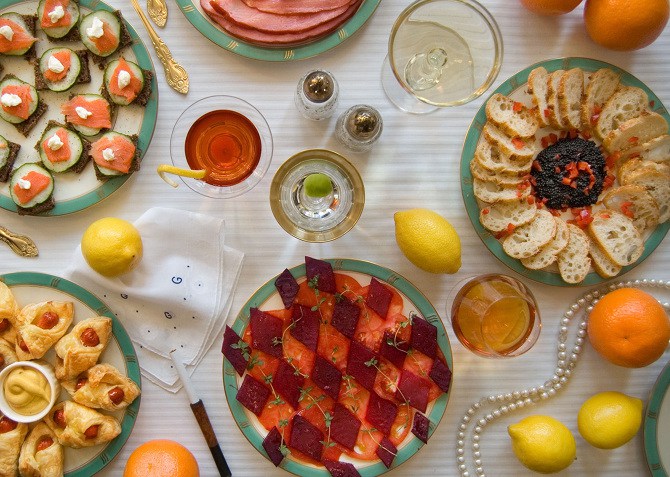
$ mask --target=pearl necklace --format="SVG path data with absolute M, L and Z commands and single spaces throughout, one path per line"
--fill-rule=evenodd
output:
M 456 461 L 461 477 L 471 477 L 467 461 L 465 449 L 467 432 L 470 425 L 474 424 L 471 440 L 472 456 L 474 460 L 475 472 L 478 477 L 485 477 L 480 448 L 481 435 L 486 427 L 498 418 L 511 412 L 550 398 L 566 385 L 577 363 L 587 332 L 587 318 L 597 301 L 608 292 L 624 287 L 647 288 L 659 288 L 670 290 L 670 281 L 650 279 L 637 279 L 637 280 L 614 283 L 597 290 L 586 293 L 568 308 L 561 320 L 558 334 L 557 365 L 553 375 L 542 385 L 508 393 L 486 396 L 471 404 L 463 416 L 457 430 L 456 449 Z M 578 315 L 583 318 L 579 322 L 575 340 L 570 353 L 567 345 L 569 326 L 572 320 Z M 496 408 L 478 418 L 476 414 L 486 406 Z M 670 310 L 670 303 L 664 301 L 662 305 L 666 310 Z

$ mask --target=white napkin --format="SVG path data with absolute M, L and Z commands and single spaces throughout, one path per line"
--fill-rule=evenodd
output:
M 232 297 L 241 269 L 243 253 L 224 245 L 224 219 L 175 209 L 151 208 L 134 223 L 141 235 L 143 244 L 143 257 L 136 270 L 116 278 L 107 278 L 93 271 L 84 260 L 79 246 L 75 252 L 73 262 L 65 273 L 73 281 L 80 284 L 99 297 L 114 311 L 135 344 L 143 375 L 167 390 L 175 392 L 182 387 L 169 356 L 171 350 L 178 349 L 191 374 L 217 336 L 221 334 L 232 303 Z

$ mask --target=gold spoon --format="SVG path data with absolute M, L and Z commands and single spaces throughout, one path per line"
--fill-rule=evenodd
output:
M 34 257 L 38 256 L 38 250 L 36 245 L 33 240 L 26 236 L 15 233 L 1 226 L 0 227 L 0 241 L 7 243 L 14 252 L 19 255 L 25 257 Z
M 146 28 L 148 32 L 158 57 L 164 68 L 168 84 L 179 93 L 187 94 L 189 87 L 188 75 L 185 69 L 173 59 L 172 55 L 169 49 L 162 39 L 156 33 L 146 16 L 141 9 L 138 0 L 131 0 L 133 6 Z
M 158 27 L 164 27 L 166 23 L 168 14 L 167 7 L 165 0 L 147 0 L 147 9 L 149 16 L 154 22 Z

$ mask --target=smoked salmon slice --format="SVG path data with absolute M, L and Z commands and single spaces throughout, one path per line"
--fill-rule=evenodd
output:
M 119 38 L 115 36 L 109 25 L 103 21 L 103 34 L 98 38 L 91 38 L 91 41 L 93 41 L 101 56 L 105 56 L 110 53 L 114 51 L 118 48 L 119 44 Z
M 50 138 L 45 139 L 42 143 L 42 147 L 49 161 L 53 163 L 68 161 L 71 157 L 71 149 L 69 145 L 69 139 L 67 131 L 61 127 L 55 133 L 62 143 L 61 147 L 55 150 L 51 149 L 48 144 Z
M 0 53 L 7 53 L 19 50 L 29 49 L 37 40 L 19 24 L 7 18 L 1 17 L 0 20 L 0 27 L 7 26 L 12 29 L 13 35 L 11 42 L 4 36 L 0 34 Z
M 23 189 L 17 184 L 14 185 L 14 194 L 21 203 L 21 204 L 25 204 L 29 202 L 48 187 L 51 182 L 51 178 L 35 171 L 29 171 L 22 179 L 28 181 L 32 185 L 27 189 Z
M 118 171 L 124 173 L 129 173 L 136 151 L 135 144 L 127 137 L 117 133 L 108 133 L 90 145 L 91 149 L 90 154 L 93 158 L 96 164 L 101 167 Z M 109 161 L 105 156 L 105 150 L 112 150 L 107 152 L 107 157 L 112 157 Z
M 58 60 L 63 66 L 63 71 L 59 73 L 56 73 L 49 69 L 46 69 L 43 74 L 46 79 L 52 82 L 57 82 L 63 79 L 68 73 L 70 69 L 72 60 L 70 51 L 66 50 L 60 50 L 55 53 L 52 56 Z
M 88 99 L 81 95 L 72 98 L 61 106 L 61 110 L 65 117 L 67 122 L 76 125 L 83 126 L 94 129 L 111 128 L 111 110 L 109 104 L 104 98 L 100 97 L 93 99 Z M 91 113 L 88 117 L 82 118 L 77 111 L 76 107 L 80 107 Z
M 3 104 L 2 107 L 4 111 L 23 120 L 27 119 L 30 115 L 30 106 L 32 102 L 31 89 L 29 85 L 19 85 L 11 84 L 4 87 L 0 93 L 1 94 L 12 94 L 17 96 L 21 99 L 21 103 L 15 106 L 7 106 Z
M 72 17 L 68 9 L 70 2 L 69 0 L 45 0 L 44 11 L 41 20 L 41 26 L 48 28 L 66 27 L 70 26 Z M 49 16 L 49 13 L 59 6 L 63 7 L 64 15 L 54 23 Z
M 118 64 L 112 74 L 111 79 L 108 85 L 109 92 L 117 96 L 121 96 L 127 99 L 129 103 L 133 101 L 141 91 L 143 87 L 143 81 L 134 74 L 133 70 L 125 59 L 122 57 L 118 59 Z M 122 88 L 119 87 L 119 75 L 122 71 L 127 72 L 130 76 L 130 83 L 126 86 Z

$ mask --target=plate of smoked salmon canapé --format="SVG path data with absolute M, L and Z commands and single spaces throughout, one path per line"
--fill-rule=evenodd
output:
M 0 207 L 24 215 L 54 216 L 68 214 L 88 208 L 115 192 L 137 171 L 152 138 L 157 118 L 158 92 L 154 68 L 149 53 L 137 34 L 119 11 L 103 2 L 91 0 L 6 1 L 0 9 Z
M 247 301 L 231 326 L 227 326 L 223 338 L 223 379 L 226 398 L 236 423 L 252 445 L 275 465 L 297 475 L 310 477 L 336 475 L 374 477 L 398 466 L 410 458 L 430 439 L 444 414 L 449 399 L 453 365 L 451 349 L 444 326 L 437 312 L 425 296 L 404 278 L 389 269 L 367 262 L 350 259 L 317 259 L 305 256 L 305 263 L 288 269 L 266 283 Z
M 177 0 L 183 13 L 196 29 L 217 45 L 236 54 L 249 58 L 268 61 L 290 61 L 312 57 L 336 47 L 360 29 L 372 15 L 381 0 L 308 0 L 296 1 L 274 0 Z

